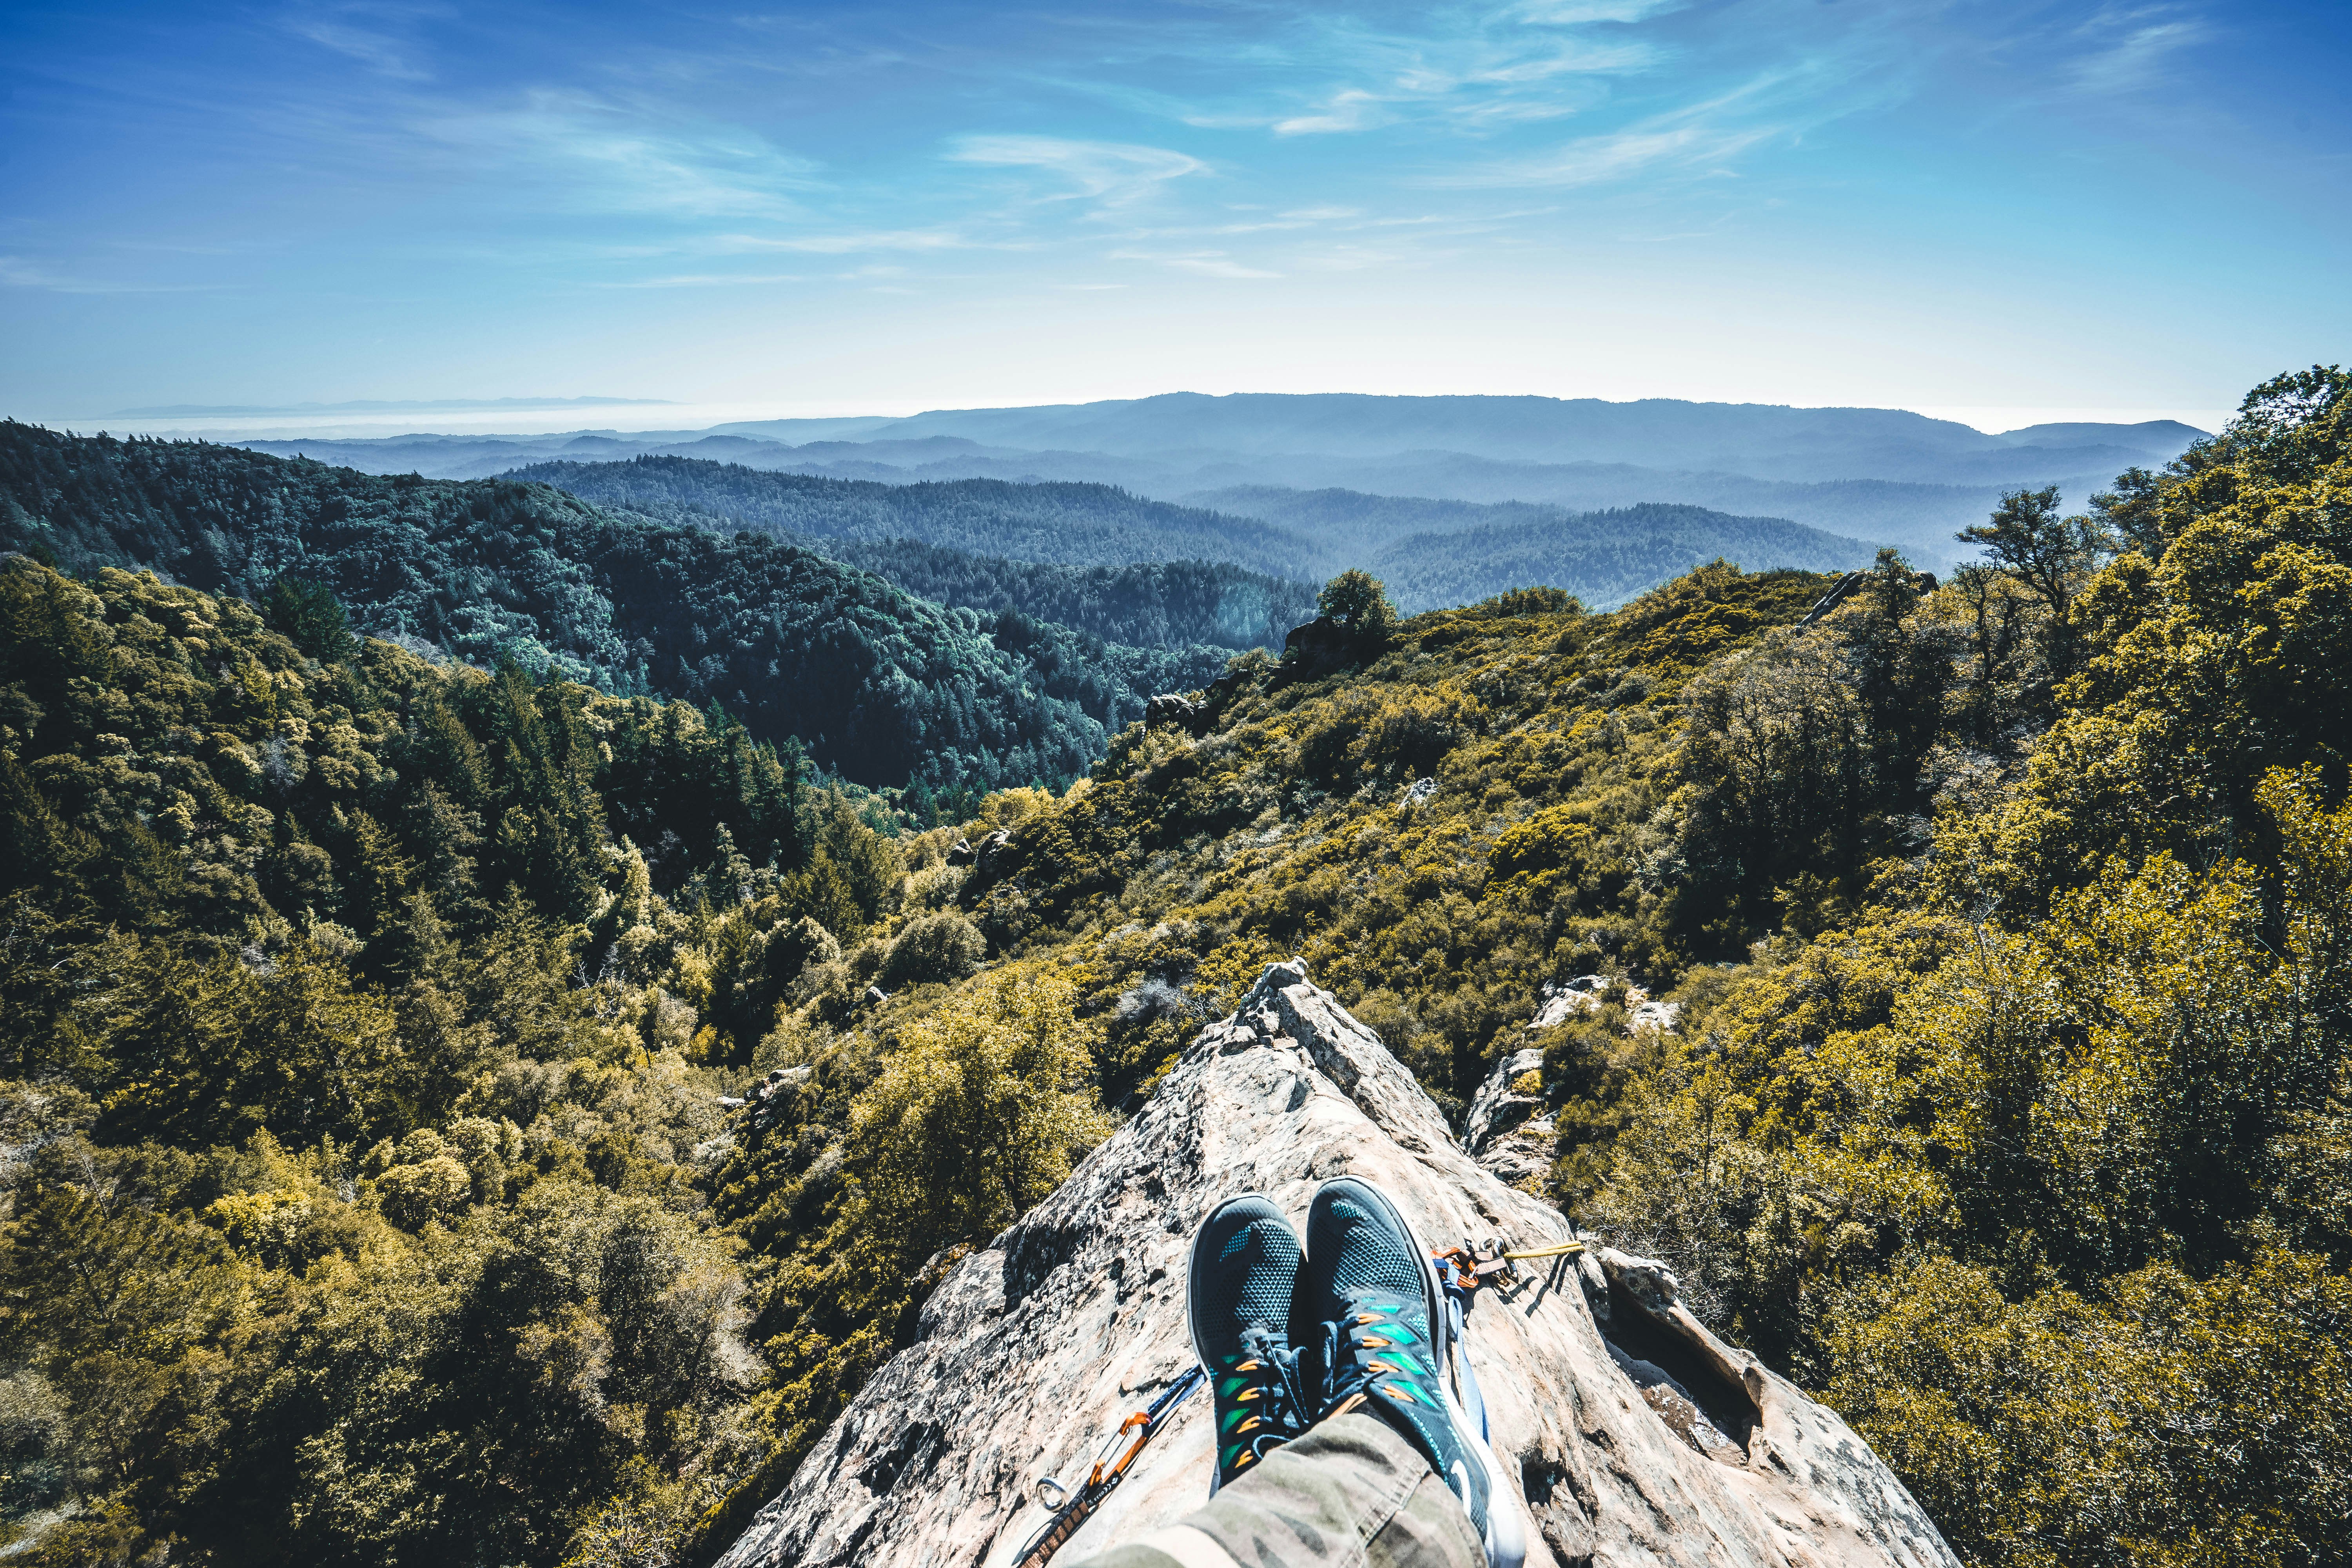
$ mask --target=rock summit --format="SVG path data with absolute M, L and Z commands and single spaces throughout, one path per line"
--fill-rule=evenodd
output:
M 1033 1487 L 1040 1475 L 1078 1481 L 1108 1433 L 1192 1364 L 1184 1320 L 1183 1260 L 1194 1225 L 1223 1196 L 1254 1189 L 1302 1215 L 1316 1184 L 1347 1172 L 1390 1193 L 1433 1247 L 1492 1240 L 1526 1251 L 1578 1239 L 1566 1216 L 1480 1167 L 1407 1069 L 1295 961 L 1272 966 L 1232 1016 L 1202 1030 L 1151 1100 L 1041 1204 L 950 1271 L 921 1310 L 918 1340 L 877 1372 L 724 1557 L 721 1568 L 1003 1568 L 1047 1516 Z M 1958 1567 L 1957 1559 L 1895 1477 L 1840 1418 L 1692 1318 L 1666 1269 L 1589 1239 L 1587 1252 L 1523 1264 L 1530 1277 L 1508 1297 L 1480 1292 L 1466 1342 L 1489 1408 L 1494 1445 L 1527 1515 L 1529 1566 L 1590 1564 Z M 1206 1500 L 1213 1462 L 1208 1399 L 1191 1399 L 1062 1552 L 1066 1563 L 1179 1519 Z

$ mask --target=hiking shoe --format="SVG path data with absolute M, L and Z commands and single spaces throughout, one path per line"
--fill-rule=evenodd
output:
M 1297 1234 L 1274 1204 L 1253 1193 L 1224 1200 L 1203 1219 L 1193 1239 L 1187 1279 L 1188 1317 L 1192 1347 L 1212 1388 L 1214 1404 L 1217 1461 L 1212 1493 L 1273 1449 L 1303 1433 L 1307 1418 L 1287 1331 L 1292 1297 L 1301 1258 Z
M 1501 1470 L 1482 1432 L 1465 1411 L 1453 1386 L 1453 1327 L 1432 1258 L 1394 1205 L 1368 1183 L 1346 1176 L 1323 1184 L 1311 1203 L 1307 1224 L 1307 1256 L 1294 1297 L 1292 1328 L 1319 1395 L 1313 1416 L 1319 1421 L 1347 1406 L 1379 1417 L 1418 1449 L 1460 1499 L 1494 1568 L 1516 1568 L 1524 1557 L 1524 1531 L 1517 1510 L 1504 1496 Z

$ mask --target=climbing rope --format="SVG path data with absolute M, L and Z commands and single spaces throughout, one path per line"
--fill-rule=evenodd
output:
M 1587 1251 L 1586 1244 L 1576 1240 L 1540 1247 L 1507 1250 L 1496 1238 L 1479 1245 L 1465 1238 L 1463 1246 L 1433 1252 L 1432 1258 L 1445 1296 L 1445 1310 L 1450 1320 L 1454 1347 L 1452 1359 L 1456 1395 L 1482 1436 L 1491 1440 L 1486 1407 L 1466 1350 L 1467 1318 L 1481 1288 L 1493 1290 L 1507 1302 L 1529 1279 L 1517 1268 L 1519 1261 L 1569 1257 Z

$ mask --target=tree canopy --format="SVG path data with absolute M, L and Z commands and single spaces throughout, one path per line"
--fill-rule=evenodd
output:
M 376 476 L 200 443 L 66 437 L 11 422 L 0 426 L 0 546 L 38 545 L 69 571 L 152 567 L 190 586 L 255 599 L 314 657 L 332 657 L 337 605 L 367 632 L 424 654 L 563 677 L 616 695 L 654 694 L 725 709 L 765 742 L 797 741 L 822 767 L 861 783 L 954 790 L 1075 776 L 1098 754 L 1108 731 L 1139 716 L 1152 692 L 1202 684 L 1230 656 L 1221 647 L 1123 647 L 1012 608 L 988 616 L 915 600 L 881 579 L 760 534 L 724 536 L 593 506 L 540 485 Z

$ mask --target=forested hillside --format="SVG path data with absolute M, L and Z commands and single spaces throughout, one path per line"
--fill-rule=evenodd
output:
M 1666 1257 L 1717 1327 L 1825 1396 L 1898 1468 L 1964 1556 L 1989 1566 L 2337 1562 L 2352 1447 L 2340 1397 L 2352 1331 L 2352 376 L 2319 370 L 2258 388 L 2227 432 L 2078 516 L 2021 491 L 1980 527 L 1987 562 L 1933 586 L 1889 552 L 1834 610 L 1801 626 L 1833 576 L 1706 565 L 1604 615 L 1542 588 L 1399 620 L 1360 577 L 1326 588 L 1331 620 L 1290 663 L 1250 654 L 1155 729 L 1129 725 L 1076 785 L 993 794 L 971 819 L 930 829 L 802 781 L 795 762 L 719 714 L 334 638 L 331 604 L 289 588 L 257 606 L 115 571 L 77 582 L 22 558 L 0 569 L 0 802 L 6 811 L 0 1020 L 9 1058 L 5 1502 L 33 1562 L 282 1563 L 707 1562 L 919 1319 L 942 1268 L 1040 1198 L 1272 960 L 1296 952 L 1454 1114 L 1503 1056 L 1533 1043 L 1554 1155 L 1547 1192 L 1618 1243 Z M 1597 973 L 1595 1006 L 1531 1037 L 1546 985 Z M 1632 1025 L 1629 986 L 1680 1005 L 1673 1026 Z
M 910 540 L 871 541 L 832 539 L 800 542 L 817 552 L 884 578 L 918 597 L 995 616 L 1015 611 L 1117 644 L 1151 648 L 1214 645 L 1235 650 L 1256 647 L 1279 647 L 1290 631 L 1315 616 L 1315 585 L 1301 580 L 1267 576 L 1223 562 L 1184 560 L 1083 567 L 979 555 Z
M 1878 471 L 1869 453 L 1854 452 L 1815 470 L 1844 477 L 1807 480 L 1764 479 L 1703 467 L 1708 454 L 1675 441 L 1651 455 L 1651 463 L 1482 457 L 1405 440 L 1388 452 L 1353 458 L 1192 447 L 1140 455 L 985 446 L 960 437 L 814 439 L 806 428 L 856 421 L 773 421 L 740 427 L 781 437 L 681 432 L 494 437 L 423 435 L 366 439 L 247 440 L 240 446 L 377 472 L 476 479 L 543 462 L 603 464 L 636 456 L 693 458 L 828 479 L 901 484 L 980 479 L 1105 485 L 1184 506 L 1288 525 L 1290 507 L 1334 500 L 1369 510 L 1515 502 L 1548 505 L 1570 514 L 1649 504 L 1687 504 L 1733 514 L 1781 518 L 1839 535 L 1898 545 L 1939 570 L 1954 553 L 1952 534 L 2021 484 L 2060 483 L 2070 500 L 2094 493 L 2125 464 L 2159 467 L 2200 433 L 2175 425 L 2069 428 L 2126 441 L 2126 451 L 2067 450 L 1990 438 L 2008 454 L 2000 473 L 1963 483 L 1927 483 L 1865 477 Z
M 1591 512 L 1517 501 L 1486 503 L 1328 489 L 1308 491 L 1240 486 L 1212 493 L 1216 505 L 1276 522 L 1313 541 L 1331 572 L 1360 564 L 1378 572 L 1401 606 L 1410 611 L 1469 604 L 1519 586 L 1559 588 L 1594 607 L 1611 607 L 1702 563 L 1720 558 L 1750 569 L 1856 570 L 1870 563 L 1874 546 L 1778 518 L 1735 516 L 1696 506 L 1643 503 Z
M 1870 563 L 1874 547 L 1776 519 L 1733 517 L 1695 507 L 1643 504 L 1619 510 L 1576 515 L 1514 506 L 1474 510 L 1522 514 L 1510 521 L 1487 523 L 1455 531 L 1412 533 L 1391 540 L 1372 552 L 1367 563 L 1388 582 L 1401 606 L 1409 612 L 1473 603 L 1518 586 L 1557 587 L 1596 607 L 1613 607 L 1700 563 L 1717 558 L 1756 565 L 1835 571 L 1862 569 Z
M 0 423 L 0 547 L 34 550 L 68 570 L 152 566 L 190 585 L 257 599 L 283 576 L 331 590 L 365 632 L 488 666 L 507 658 L 617 693 L 650 693 L 724 707 L 765 741 L 798 740 L 822 766 L 866 784 L 956 789 L 1071 777 L 1099 755 L 1106 733 L 1138 717 L 1151 692 L 1198 684 L 1222 667 L 1224 649 L 1121 647 L 1013 610 L 988 616 L 921 604 L 882 580 L 758 534 L 727 537 L 593 506 L 541 485 L 373 476 L 205 444 L 78 437 Z
M 877 573 L 925 597 L 985 610 L 1015 605 L 1118 642 L 1150 644 L 1157 626 L 1187 641 L 1272 647 L 1305 617 L 1304 584 L 1213 564 L 1233 562 L 1318 580 L 1354 566 L 1372 565 L 1407 611 L 1469 604 L 1517 586 L 1556 586 L 1596 605 L 1613 605 L 1703 562 L 1721 557 L 1754 568 L 1855 569 L 1869 563 L 1873 546 L 1778 519 L 1737 517 L 1696 507 L 1649 505 L 1584 513 L 1513 502 L 1490 505 L 1329 491 L 1233 490 L 1237 504 L 1280 525 L 1140 500 L 1104 486 L 1013 484 L 984 479 L 892 486 L 769 471 L 675 457 L 641 457 L 622 464 L 546 463 L 515 470 L 509 477 L 553 485 L 584 499 L 712 528 L 756 527 Z M 1166 563 L 1110 573 L 1102 565 L 1148 561 Z M 973 555 L 1061 563 L 1062 571 Z
M 901 485 L 808 476 L 677 457 L 642 457 L 625 463 L 541 463 L 512 470 L 509 479 L 551 485 L 585 499 L 673 519 L 690 514 L 734 520 L 739 526 L 815 538 L 870 542 L 913 540 L 982 555 L 1081 566 L 1186 560 L 1223 561 L 1276 576 L 1297 576 L 1311 556 L 1297 538 L 1260 521 L 1150 500 L 1100 484 L 1027 484 L 977 479 Z

